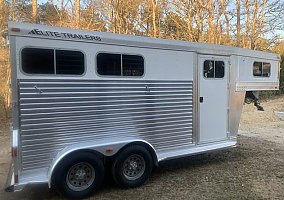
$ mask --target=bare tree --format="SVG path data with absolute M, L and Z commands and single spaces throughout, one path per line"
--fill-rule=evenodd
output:
M 240 0 L 237 0 L 236 4 L 237 6 L 237 45 L 238 47 L 242 46 L 240 44 L 240 29 L 241 31 L 240 22 L 240 9 L 241 7 Z
M 75 0 L 75 17 L 76 27 L 79 28 L 80 26 L 80 0 Z
M 33 22 L 37 22 L 37 0 L 32 0 L 32 20 Z
M 214 4 L 212 0 L 209 0 L 208 3 L 208 23 L 207 21 L 208 25 L 207 36 L 208 37 L 207 42 L 209 43 L 213 43 L 214 41 L 214 34 L 213 29 L 214 31 L 214 25 L 213 21 L 214 17 L 214 12 L 215 8 Z
M 15 18 L 16 12 L 15 13 L 16 9 L 16 0 L 12 0 L 11 5 L 11 9 L 10 7 L 11 11 L 11 19 L 14 21 L 16 17 Z
M 228 5 L 228 1 L 224 0 L 220 0 L 220 13 L 223 15 L 226 26 L 226 33 L 225 42 L 223 43 L 228 44 L 230 43 L 230 21 L 227 10 Z M 221 24 L 220 26 L 222 26 Z
M 151 0 L 152 4 L 151 3 L 152 7 L 151 9 L 152 11 L 152 19 L 153 31 L 152 35 L 153 37 L 157 37 L 159 35 L 159 31 L 160 31 L 158 28 L 157 24 L 158 6 L 158 1 L 156 0 Z
M 7 45 L 7 22 L 9 18 L 9 6 L 7 2 L 3 0 L 0 0 L 0 14 L 1 12 L 0 19 L 0 70 L 0 75 L 1 73 L 0 80 L 0 98 L 1 106 L 3 109 L 7 120 L 10 108 L 10 97 L 11 95 L 9 85 L 10 77 L 9 56 L 9 49 Z
M 281 13 L 283 12 L 284 4 L 283 2 L 275 0 L 255 0 L 251 1 L 249 0 L 245 0 L 244 7 L 242 15 L 243 21 L 245 28 L 243 31 L 243 42 L 242 46 L 246 48 L 257 49 L 262 48 L 263 44 L 263 37 L 269 32 L 271 36 L 275 30 L 282 28 L 279 26 L 281 24 L 280 19 L 281 21 Z

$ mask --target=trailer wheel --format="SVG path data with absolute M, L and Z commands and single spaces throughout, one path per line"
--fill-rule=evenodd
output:
M 104 166 L 102 161 L 95 155 L 89 152 L 79 152 L 70 156 L 61 161 L 61 162 L 56 168 L 55 172 L 53 176 L 53 183 L 57 190 L 61 193 L 68 198 L 73 199 L 78 199 L 86 197 L 92 194 L 102 184 L 104 177 Z
M 152 171 L 153 165 L 153 163 L 151 155 L 148 150 L 141 146 L 135 145 L 128 147 L 118 154 L 113 163 L 112 170 L 113 177 L 116 182 L 117 183 L 121 186 L 125 188 L 129 188 L 136 187 L 141 185 L 146 181 L 147 181 Z

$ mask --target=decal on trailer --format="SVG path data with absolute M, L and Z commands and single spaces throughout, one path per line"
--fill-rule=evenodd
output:
M 87 35 L 85 34 L 83 35 L 79 34 L 67 33 L 63 32 L 49 31 L 44 31 L 37 29 L 32 29 L 28 34 L 38 35 L 42 36 L 53 37 L 59 38 L 76 39 L 88 40 L 97 41 L 101 41 L 101 38 L 98 36 Z

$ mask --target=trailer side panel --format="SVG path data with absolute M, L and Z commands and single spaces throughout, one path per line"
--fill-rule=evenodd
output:
M 152 144 L 157 151 L 163 151 L 172 147 L 186 147 L 193 143 L 193 135 L 192 112 L 193 108 L 192 97 L 192 89 L 193 85 L 192 81 L 127 81 L 119 80 L 105 81 L 101 80 L 97 81 L 93 80 L 52 80 L 19 80 L 20 108 L 20 123 L 22 170 L 27 170 L 46 167 L 50 166 L 52 160 L 60 150 L 67 146 L 88 141 L 95 141 L 101 139 L 128 137 L 132 137 L 145 140 Z

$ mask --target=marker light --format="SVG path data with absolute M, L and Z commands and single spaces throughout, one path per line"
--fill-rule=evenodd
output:
M 20 28 L 11 28 L 11 31 L 14 32 L 20 32 Z
M 113 152 L 113 148 L 111 147 L 107 147 L 109 148 L 106 148 L 105 152 L 106 150 L 106 153 L 112 153 Z
M 12 147 L 11 151 L 12 155 L 12 157 L 17 157 L 17 151 L 18 151 L 17 147 Z

